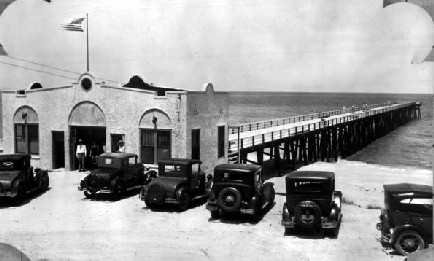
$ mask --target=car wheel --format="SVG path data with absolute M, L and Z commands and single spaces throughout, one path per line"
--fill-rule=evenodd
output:
M 414 252 L 422 249 L 425 247 L 425 243 L 423 239 L 420 235 L 420 234 L 413 230 L 405 230 L 407 231 L 400 232 L 398 236 L 394 245 L 396 250 L 397 251 L 402 255 L 408 255 Z
M 147 208 L 151 209 L 156 207 L 156 205 L 152 203 L 148 200 L 145 200 L 145 204 Z
M 88 176 L 86 180 L 87 180 L 87 185 L 86 183 L 88 190 L 90 190 L 92 192 L 96 192 L 100 190 L 101 186 L 100 176 L 92 174 Z
M 84 193 L 85 197 L 91 199 L 89 198 L 93 198 L 95 196 L 95 192 L 84 191 Z
M 190 197 L 188 193 L 187 192 L 183 192 L 183 194 L 182 192 L 179 199 L 180 201 L 179 208 L 183 211 L 187 210 L 189 206 L 190 202 Z
M 220 214 L 220 210 L 218 209 L 216 210 L 211 210 L 211 218 L 216 219 L 218 218 Z
M 117 182 L 114 187 L 113 191 L 112 196 L 114 200 L 118 200 L 122 197 L 123 191 L 123 185 L 121 183 Z
M 45 176 L 41 177 L 41 182 L 40 187 L 41 191 L 45 192 L 46 191 L 48 190 L 49 186 L 49 179 L 48 175 L 43 175 Z
M 334 228 L 332 228 L 324 229 L 324 233 L 329 236 L 334 238 L 337 237 L 338 233 L 338 227 Z
M 272 186 L 270 190 L 269 204 L 272 205 L 274 203 L 275 197 L 275 190 Z
M 302 201 L 296 205 L 294 212 L 295 220 L 297 224 L 305 228 L 314 228 L 321 220 L 321 210 L 319 206 L 313 201 Z
M 148 190 L 147 191 L 147 200 L 151 202 L 152 202 L 152 204 L 160 205 L 164 203 L 165 199 L 165 189 L 163 185 L 156 183 L 150 185 Z
M 285 230 L 284 235 L 290 235 L 294 233 L 294 228 L 285 227 Z
M 241 194 L 236 188 L 230 187 L 228 187 L 219 192 L 218 203 L 221 209 L 222 209 L 227 212 L 233 212 L 239 209 L 242 200 L 241 195 Z
M 25 193 L 24 189 L 22 185 L 19 185 L 17 189 L 17 194 L 13 201 L 15 205 L 19 205 L 22 204 L 22 203 L 24 199 Z

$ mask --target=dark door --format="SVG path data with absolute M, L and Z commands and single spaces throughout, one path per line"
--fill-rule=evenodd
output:
M 141 132 L 141 163 L 154 164 L 158 163 L 158 161 L 163 159 L 167 159 L 171 157 L 171 130 L 160 130 L 142 129 Z
M 142 130 L 141 133 L 141 163 L 145 163 L 152 164 L 154 163 L 154 131 L 152 130 Z
M 64 136 L 64 132 L 62 131 L 53 131 L 52 134 L 52 150 L 53 156 L 52 154 L 53 164 L 53 169 L 62 168 L 66 167 L 65 166 L 65 157 Z
M 200 159 L 200 129 L 192 129 L 192 159 Z

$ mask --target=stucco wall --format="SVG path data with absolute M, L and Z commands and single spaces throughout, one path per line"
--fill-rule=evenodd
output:
M 215 166 L 221 163 L 227 163 L 228 137 L 228 122 L 229 118 L 228 109 L 228 93 L 224 92 L 215 92 L 212 84 L 205 84 L 203 92 L 188 92 L 187 102 L 188 106 L 187 137 L 187 153 L 188 157 L 191 157 L 191 144 L 192 140 L 191 133 L 191 129 L 200 129 L 200 158 L 203 163 L 203 170 L 208 174 L 212 174 Z M 218 126 L 225 126 L 224 156 L 219 158 L 218 155 Z
M 32 164 L 44 168 L 52 168 L 52 131 L 65 131 L 65 167 L 69 169 L 69 129 L 68 120 L 71 112 L 76 105 L 83 102 L 93 103 L 101 109 L 105 117 L 106 125 L 106 150 L 110 151 L 110 134 L 125 134 L 125 144 L 128 152 L 140 154 L 140 137 L 139 124 L 143 114 L 150 109 L 158 109 L 167 114 L 172 125 L 172 157 L 187 157 L 185 148 L 186 140 L 187 104 L 186 91 L 174 92 L 167 92 L 165 96 L 157 96 L 152 92 L 136 89 L 130 89 L 122 87 L 109 86 L 95 82 L 92 76 L 86 74 L 81 76 L 91 78 L 94 82 L 93 87 L 88 91 L 83 90 L 79 81 L 70 86 L 29 90 L 24 96 L 17 96 L 14 91 L 3 91 L 3 109 L 4 153 L 14 153 L 14 133 L 13 116 L 19 107 L 27 105 L 33 108 L 39 116 L 39 157 L 33 157 Z

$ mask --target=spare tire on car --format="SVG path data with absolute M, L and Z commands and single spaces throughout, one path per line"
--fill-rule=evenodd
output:
M 240 206 L 242 201 L 241 194 L 236 188 L 232 187 L 226 187 L 220 191 L 218 198 L 218 204 L 222 210 L 226 211 L 227 212 L 233 212 L 239 209 Z
M 313 201 L 300 201 L 296 206 L 294 212 L 295 220 L 297 224 L 305 228 L 312 228 L 316 226 L 321 220 L 321 210 L 317 203 Z
M 97 175 L 89 175 L 86 180 L 87 184 L 87 189 L 90 193 L 94 193 L 100 190 L 101 186 L 101 181 L 99 176 Z
M 163 185 L 156 183 L 152 184 L 151 184 L 147 192 L 148 196 L 147 195 L 148 201 L 152 204 L 156 204 L 158 205 L 164 203 L 165 195 L 165 189 Z

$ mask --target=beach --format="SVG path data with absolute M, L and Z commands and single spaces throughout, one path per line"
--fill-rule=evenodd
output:
M 322 233 L 317 234 L 306 231 L 300 231 L 292 235 L 284 235 L 284 228 L 280 224 L 282 208 L 285 198 L 285 177 L 272 177 L 268 181 L 275 183 L 276 195 L 275 205 L 265 213 L 258 221 L 245 216 L 229 216 L 214 220 L 210 219 L 210 213 L 205 209 L 204 202 L 198 202 L 185 212 L 178 212 L 175 208 L 161 209 L 153 211 L 146 208 L 144 203 L 138 199 L 137 192 L 130 194 L 118 201 L 111 201 L 109 197 L 98 197 L 94 200 L 87 199 L 77 189 L 80 180 L 84 177 L 85 173 L 65 171 L 50 172 L 51 189 L 42 195 L 30 197 L 29 201 L 18 207 L 3 205 L 0 211 L 1 219 L 0 242 L 9 243 L 22 251 L 32 260 L 222 260 L 226 259 L 233 260 L 404 260 L 402 256 L 396 255 L 393 251 L 384 249 L 377 240 L 381 233 L 375 229 L 383 202 L 382 184 L 409 182 L 424 184 L 432 184 L 432 171 L 420 169 L 400 169 L 344 160 L 340 160 L 336 163 L 320 162 L 303 167 L 299 170 L 321 170 L 334 171 L 336 175 L 336 189 L 343 192 L 343 219 L 337 238 L 330 238 Z

